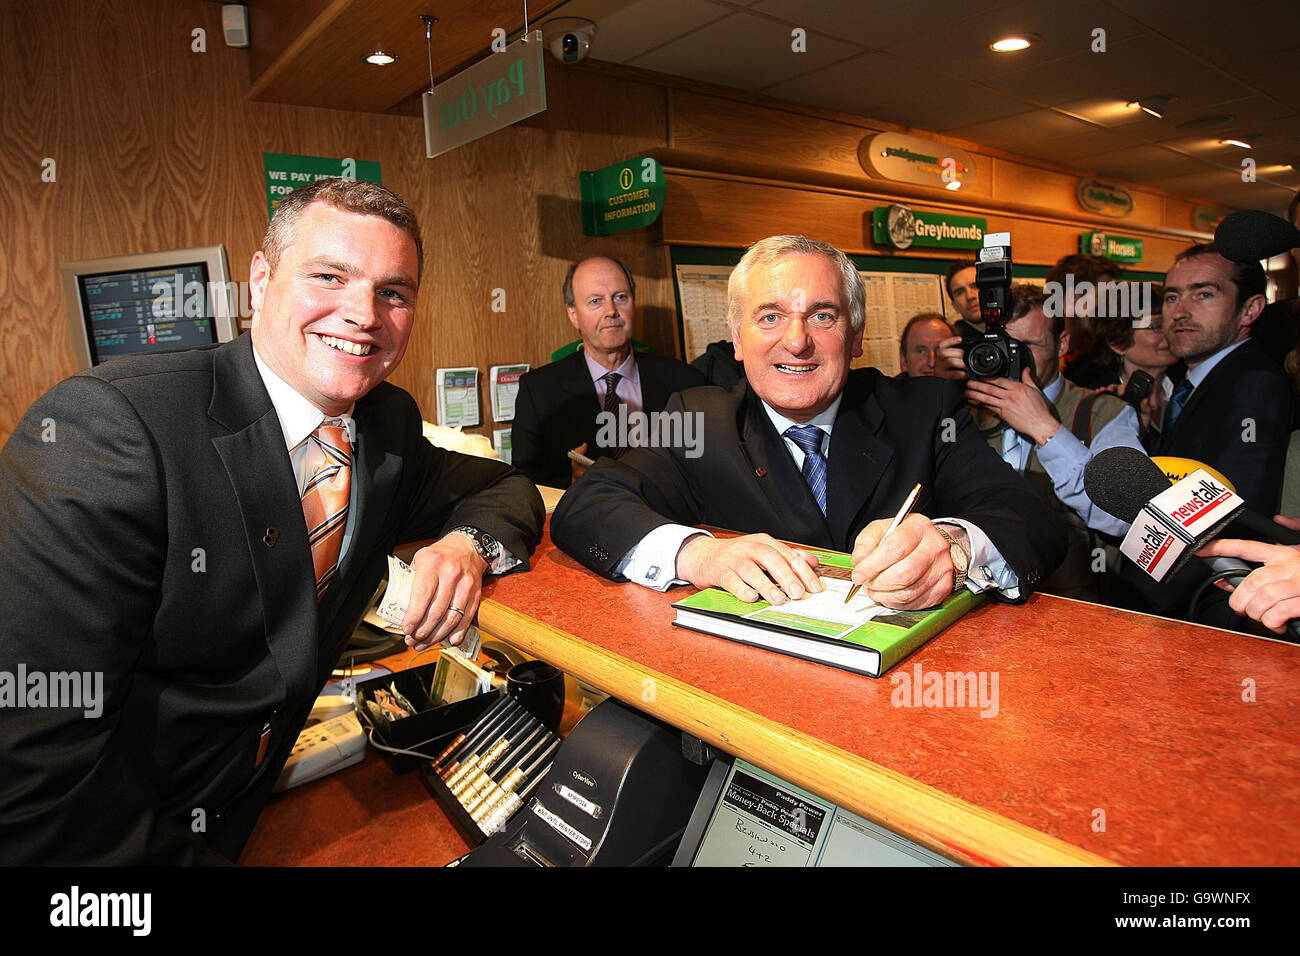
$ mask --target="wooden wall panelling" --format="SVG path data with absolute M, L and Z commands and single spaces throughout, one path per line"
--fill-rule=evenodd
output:
M 59 274 L 63 261 L 223 242 L 235 281 L 243 281 L 267 223 L 262 151 L 379 160 L 384 183 L 406 199 L 421 217 L 426 245 L 426 269 L 411 346 L 393 381 L 411 391 L 430 420 L 436 413 L 431 371 L 435 366 L 499 364 L 521 360 L 537 365 L 575 335 L 564 316 L 559 288 L 572 257 L 601 251 L 625 258 L 638 278 L 642 317 L 636 335 L 671 355 L 675 347 L 672 287 L 653 230 L 636 230 L 601 239 L 583 238 L 577 209 L 578 173 L 665 145 L 665 93 L 657 86 L 556 67 L 549 75 L 550 108 L 529 124 L 513 127 L 433 161 L 424 158 L 422 119 L 248 102 L 247 51 L 227 49 L 220 37 L 220 5 L 202 1 L 55 0 L 35 6 L 3 5 L 0 27 L 34 55 L 0 60 L 0 172 L 8 187 L 0 193 L 0 354 L 0 444 L 37 396 L 75 370 Z M 191 29 L 207 30 L 206 53 L 190 52 Z M 490 312 L 493 288 L 506 288 L 506 314 Z M 56 182 L 40 181 L 45 156 L 56 160 Z
M 788 184 L 751 181 L 739 178 L 670 171 L 666 207 L 663 219 L 665 242 L 687 245 L 715 245 L 743 247 L 765 236 L 798 231 L 830 242 L 849 252 L 913 258 L 956 258 L 960 251 L 925 249 L 899 251 L 872 245 L 869 226 L 872 209 L 891 200 L 884 197 L 857 195 L 841 190 L 815 190 Z M 986 217 L 989 231 L 1012 231 L 1016 261 L 1047 266 L 1078 247 L 1078 237 L 1088 226 L 1058 220 L 1050 221 L 980 209 L 958 211 Z M 1122 234 L 1144 236 L 1146 258 L 1139 268 L 1157 271 L 1167 268 L 1176 252 L 1187 245 L 1187 240 L 1161 236 L 1145 230 L 1123 229 Z M 913 202 L 914 209 L 939 208 L 952 212 L 951 207 L 935 207 Z
M 670 96 L 669 163 L 700 170 L 730 173 L 898 196 L 890 201 L 932 201 L 959 213 L 963 204 L 1003 206 L 1026 212 L 1105 223 L 1085 228 L 1110 228 L 1121 233 L 1139 226 L 1190 231 L 1191 223 L 1167 223 L 1164 205 L 1167 194 L 1149 187 L 1126 186 L 1134 197 L 1135 211 L 1123 221 L 1091 216 L 1077 206 L 1075 187 L 1089 173 L 1010 155 L 972 143 L 918 130 L 914 134 L 940 142 L 952 142 L 973 154 L 978 174 L 974 182 L 956 194 L 869 177 L 858 162 L 858 146 L 863 138 L 893 126 L 866 118 L 846 116 L 838 121 L 824 111 L 803 111 L 797 106 L 778 107 L 673 89 Z

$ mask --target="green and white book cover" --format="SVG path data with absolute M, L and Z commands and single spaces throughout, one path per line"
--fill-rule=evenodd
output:
M 719 588 L 704 589 L 674 604 L 677 625 L 876 677 L 884 673 L 984 599 L 964 588 L 937 607 L 915 611 L 894 611 L 874 603 L 861 591 L 846 604 L 852 560 L 848 554 L 804 548 L 818 558 L 824 591 L 776 607 L 765 601 L 745 602 Z

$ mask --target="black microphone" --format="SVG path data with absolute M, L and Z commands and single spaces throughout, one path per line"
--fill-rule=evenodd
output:
M 1148 502 L 1171 487 L 1171 481 L 1150 458 L 1133 448 L 1120 446 L 1106 449 L 1094 456 L 1085 468 L 1084 483 L 1086 493 L 1096 506 L 1128 524 L 1135 522 Z M 1203 559 L 1217 572 L 1233 570 L 1241 572 L 1238 578 L 1231 581 L 1235 585 L 1255 567 L 1232 557 Z M 1195 551 L 1217 536 L 1227 522 L 1218 523 L 1200 538 L 1167 573 L 1166 577 L 1176 573 Z
M 1172 486 L 1170 480 L 1150 458 L 1135 449 L 1121 446 L 1107 449 L 1097 454 L 1086 466 L 1084 478 L 1085 492 L 1097 507 L 1130 524 L 1135 522 L 1149 501 Z M 1166 578 L 1177 572 L 1195 551 L 1221 536 L 1225 526 L 1240 522 L 1246 511 L 1240 508 L 1236 512 L 1204 531 L 1182 557 L 1166 574 Z M 1229 573 L 1225 579 L 1235 587 L 1257 566 L 1229 557 L 1201 558 L 1216 573 Z M 1300 641 L 1300 621 L 1294 619 L 1286 625 L 1292 640 Z M 1282 533 L 1288 530 L 1256 514 L 1255 519 Z M 1275 532 L 1268 530 L 1267 535 L 1274 536 Z
M 1257 262 L 1286 252 L 1300 246 L 1300 230 L 1279 216 L 1259 210 L 1240 210 L 1227 215 L 1215 229 L 1214 244 L 1219 254 L 1233 262 Z

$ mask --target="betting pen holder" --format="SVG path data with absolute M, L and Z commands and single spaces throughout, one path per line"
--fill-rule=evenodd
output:
M 463 838 L 472 846 L 479 846 L 488 836 L 462 803 L 460 798 L 428 761 L 420 766 L 421 779 L 429 793 L 439 804 Z M 534 717 L 538 717 L 532 709 L 520 702 L 521 707 Z M 543 727 L 542 732 L 554 741 L 559 739 Z M 498 766 L 492 772 L 499 776 L 502 768 Z
M 383 746 L 427 755 L 426 760 L 413 755 L 380 751 L 395 774 L 404 774 L 420 766 L 427 766 L 458 734 L 471 726 L 502 697 L 503 691 L 496 689 L 447 705 L 432 695 L 432 689 L 437 662 L 398 672 L 371 677 L 357 682 L 356 689 L 361 719 L 374 733 L 374 740 Z M 390 721 L 375 719 L 365 702 L 374 700 L 374 692 L 379 689 L 387 690 L 394 687 L 416 710 L 415 714 Z

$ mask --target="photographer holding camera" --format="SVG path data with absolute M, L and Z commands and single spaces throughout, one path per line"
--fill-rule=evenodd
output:
M 1100 593 L 1092 567 L 1094 542 L 1091 530 L 1121 536 L 1128 525 L 1093 505 L 1083 489 L 1083 473 L 1093 454 L 1121 444 L 1142 451 L 1137 413 L 1116 396 L 1079 388 L 1059 374 L 1059 361 L 1070 345 L 1063 315 L 1048 317 L 1043 292 L 1028 284 L 1009 288 L 1010 307 L 1007 321 L 1000 326 L 991 321 L 980 342 L 967 341 L 965 360 L 969 374 L 966 392 L 975 422 L 990 444 L 1012 468 L 1030 480 L 1052 500 L 1068 530 L 1070 548 L 1065 561 L 1043 585 L 1043 591 L 1095 601 Z

